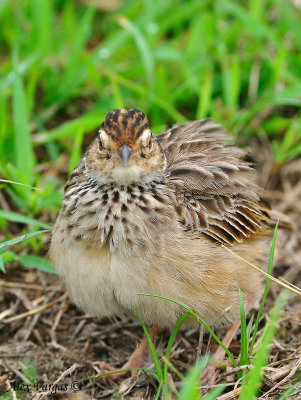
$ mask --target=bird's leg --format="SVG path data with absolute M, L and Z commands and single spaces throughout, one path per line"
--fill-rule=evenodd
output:
M 119 370 L 137 368 L 144 367 L 145 363 L 144 357 L 148 354 L 148 344 L 145 336 L 142 341 L 131 355 L 126 363 L 120 368 L 116 368 L 105 362 L 98 362 L 94 363 L 103 368 L 107 370 L 107 371 L 111 372 Z M 119 372 L 115 374 L 111 374 L 104 377 L 104 378 L 108 378 L 114 380 L 118 379 L 118 378 L 126 375 L 130 371 L 122 371 L 124 372 Z M 152 341 L 157 334 L 159 330 L 158 326 L 153 326 L 149 331 L 150 336 Z M 137 370 L 131 371 L 132 376 L 137 375 Z

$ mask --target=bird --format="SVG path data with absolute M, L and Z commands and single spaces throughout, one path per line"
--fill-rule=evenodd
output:
M 223 127 L 210 119 L 197 120 L 175 125 L 158 135 L 152 133 L 147 117 L 138 109 L 116 109 L 107 114 L 97 134 L 66 184 L 62 207 L 53 228 L 49 255 L 64 282 L 70 298 L 83 311 L 99 318 L 137 317 L 133 307 L 137 309 L 146 325 L 167 328 L 174 326 L 184 310 L 179 304 L 157 298 L 137 294 L 142 293 L 170 298 L 188 307 L 209 325 L 219 324 L 228 326 L 239 317 L 240 306 L 239 295 L 240 289 L 246 307 L 251 306 L 262 291 L 262 280 L 260 274 L 227 252 L 222 245 L 230 248 L 240 256 L 252 263 L 262 263 L 266 257 L 271 226 L 271 219 L 268 205 L 261 199 L 255 170 L 247 159 L 246 151 L 232 144 L 230 136 Z M 186 321 L 186 326 L 199 326 L 197 320 L 190 316 Z

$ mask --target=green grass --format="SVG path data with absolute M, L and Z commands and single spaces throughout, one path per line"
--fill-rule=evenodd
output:
M 269 319 L 265 327 L 265 329 L 259 340 L 259 345 L 252 364 L 253 366 L 248 375 L 246 376 L 242 386 L 242 392 L 241 390 L 240 400 L 250 400 L 254 399 L 258 395 L 263 379 L 263 369 L 268 363 L 268 357 L 270 353 L 271 349 L 271 344 L 275 336 L 277 329 L 277 323 L 280 317 L 282 311 L 289 298 L 291 297 L 291 293 L 287 290 L 284 290 L 279 296 L 275 303 L 274 307 L 269 314 Z
M 240 361 L 239 366 L 250 365 L 250 358 L 252 357 L 254 348 L 255 342 L 257 338 L 257 333 L 263 309 L 267 296 L 270 282 L 270 278 L 266 278 L 264 291 L 261 300 L 259 310 L 258 310 L 254 325 L 254 329 L 251 340 L 251 331 L 253 322 L 254 314 L 247 325 L 246 320 L 245 309 L 242 295 L 240 289 L 239 292 L 240 306 L 241 328 L 240 353 Z M 278 220 L 275 228 L 271 248 L 268 267 L 268 274 L 272 276 L 272 271 L 274 255 L 275 250 L 276 242 L 279 220 Z M 242 377 L 246 375 L 246 370 L 238 373 L 238 377 Z
M 298 23 L 301 13 L 292 3 L 281 0 L 264 0 L 262 4 L 255 0 L 241 2 L 234 0 L 201 1 L 197 0 L 160 0 L 140 2 L 128 0 L 120 7 L 110 11 L 72 1 L 23 0 L 18 6 L 12 1 L 2 1 L 0 7 L 0 54 L 2 61 L 0 83 L 0 184 L 12 203 L 13 210 L 38 219 L 42 211 L 58 211 L 61 202 L 63 179 L 39 172 L 41 166 L 54 165 L 62 152 L 68 156 L 68 169 L 69 173 L 81 157 L 84 134 L 96 131 L 107 112 L 118 107 L 139 107 L 149 116 L 155 134 L 174 122 L 184 122 L 189 119 L 211 117 L 221 123 L 242 143 L 253 137 L 267 137 L 277 163 L 283 163 L 301 154 L 300 117 L 301 93 L 301 30 Z M 19 184 L 34 186 L 36 190 Z M 25 222 L 20 228 L 28 229 Z

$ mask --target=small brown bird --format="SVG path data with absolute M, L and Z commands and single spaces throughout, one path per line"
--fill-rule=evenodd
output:
M 252 304 L 261 291 L 261 278 L 259 274 L 223 249 L 221 244 L 231 247 L 236 253 L 253 263 L 261 260 L 266 253 L 266 241 L 261 238 L 268 235 L 270 222 L 266 206 L 259 200 L 259 189 L 255 182 L 255 172 L 245 159 L 245 151 L 225 143 L 230 139 L 221 126 L 208 119 L 176 125 L 157 136 L 152 135 L 146 115 L 138 110 L 117 109 L 108 114 L 102 124 L 99 133 L 74 171 L 66 185 L 62 209 L 54 226 L 50 254 L 58 272 L 64 280 L 69 294 L 74 303 L 86 312 L 100 318 L 126 315 L 136 317 L 132 305 L 136 307 L 146 324 L 167 327 L 172 327 L 183 312 L 182 308 L 168 301 L 136 295 L 140 292 L 164 296 L 184 303 L 209 324 L 231 324 L 239 315 L 239 287 L 242 293 L 246 306 Z M 189 324 L 199 324 L 193 318 Z

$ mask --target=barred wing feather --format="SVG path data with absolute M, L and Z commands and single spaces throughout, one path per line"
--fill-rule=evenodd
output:
M 268 213 L 269 207 L 260 200 L 259 193 L 259 188 L 254 182 L 255 171 L 245 159 L 245 154 L 243 150 L 229 144 L 229 137 L 221 126 L 210 120 L 205 120 L 189 122 L 182 125 L 176 125 L 156 137 L 167 158 L 168 181 L 175 191 L 178 201 L 176 207 L 179 220 L 186 231 L 190 231 L 195 235 L 199 234 L 219 243 L 226 244 L 232 244 L 256 237 L 267 235 L 270 230 L 269 226 L 271 221 Z

